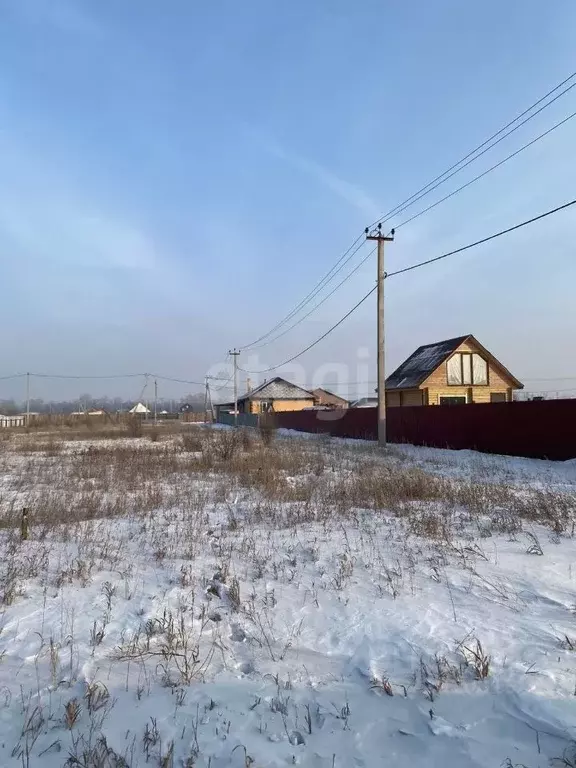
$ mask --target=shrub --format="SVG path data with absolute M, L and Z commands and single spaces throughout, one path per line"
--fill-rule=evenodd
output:
M 263 444 L 268 447 L 272 444 L 276 435 L 276 425 L 272 415 L 269 414 L 262 417 L 259 424 L 259 432 Z
M 196 434 L 191 433 L 187 433 L 182 435 L 181 442 L 181 449 L 186 452 L 198 452 L 202 451 L 203 447 L 203 442 L 201 438 Z
M 134 438 L 138 438 L 142 437 L 143 431 L 143 427 L 142 420 L 138 416 L 134 415 L 135 416 L 129 416 L 126 422 L 126 433 L 128 437 Z

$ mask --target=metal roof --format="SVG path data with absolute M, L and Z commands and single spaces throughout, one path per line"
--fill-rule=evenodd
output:
M 301 399 L 314 400 L 314 395 L 310 392 L 279 377 L 275 378 L 265 382 L 251 391 L 239 398 L 239 401 L 250 399 L 291 400 L 297 400 Z
M 401 364 L 386 380 L 386 389 L 401 389 L 417 387 L 434 371 L 465 341 L 470 338 L 470 334 L 426 345 L 420 347 Z

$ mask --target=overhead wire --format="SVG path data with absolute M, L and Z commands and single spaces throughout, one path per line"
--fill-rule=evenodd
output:
M 350 277 L 357 272 L 374 253 L 376 249 L 374 247 L 346 276 L 341 282 L 340 282 L 307 313 L 286 329 L 267 341 L 252 347 L 251 346 L 249 351 L 267 346 L 281 338 L 306 319 L 328 300 Z
M 426 185 L 420 190 L 395 207 L 371 224 L 370 229 L 380 223 L 384 223 L 405 210 L 433 191 L 503 141 L 509 136 L 550 106 L 576 86 L 576 81 L 552 99 L 516 125 L 514 124 L 567 82 L 576 76 L 576 71 L 553 89 L 484 142 Z M 501 136 L 499 135 L 511 127 L 515 126 Z
M 105 375 L 74 375 L 52 374 L 35 373 L 31 372 L 28 374 L 19 374 L 22 375 L 29 375 L 29 377 L 55 379 L 107 379 L 130 378 L 142 377 L 148 375 L 145 373 L 121 374 Z
M 576 71 L 566 78 L 500 129 L 434 179 L 373 223 L 371 227 L 384 222 L 407 209 L 458 173 L 550 106 L 576 86 L 574 82 L 537 110 L 533 110 L 557 91 L 576 77 Z M 245 351 L 263 346 L 262 342 L 288 322 L 326 287 L 354 256 L 364 243 L 358 244 L 364 235 L 359 235 L 353 243 L 326 274 L 304 298 L 301 302 L 268 331 L 257 339 L 240 348 Z M 437 206 L 485 176 L 566 122 L 575 115 L 570 115 L 536 138 L 440 200 L 395 227 L 397 229 Z M 290 326 L 291 330 L 312 314 L 326 299 L 322 299 L 311 311 Z M 357 271 L 355 268 L 328 296 L 332 295 Z M 362 261 L 360 265 L 364 263 L 374 251 L 371 251 Z M 277 336 L 267 344 L 281 337 Z M 517 122 L 527 115 L 526 119 Z
M 387 279 L 394 276 L 405 273 L 468 250 L 495 239 L 566 209 L 576 204 L 576 199 L 564 204 L 486 237 L 441 255 L 386 274 Z M 376 291 L 378 286 L 376 285 L 341 318 L 317 339 L 295 355 L 276 365 L 257 371 L 245 371 L 246 373 L 255 374 L 269 372 L 277 369 L 292 362 L 314 347 L 328 336 L 338 327 Z
M 576 112 L 574 112 L 512 153 L 444 197 L 397 225 L 396 230 L 407 224 L 430 210 L 487 175 L 564 124 L 576 116 Z M 359 263 L 355 268 L 308 312 L 289 327 L 264 343 L 251 346 L 247 349 L 255 349 L 263 347 L 278 340 L 296 327 L 310 316 L 332 296 L 360 268 L 377 249 L 372 249 Z
M 332 327 L 304 349 L 297 354 L 279 364 L 257 371 L 246 371 L 244 372 L 254 374 L 259 373 L 263 373 L 275 370 L 288 364 L 304 354 L 323 340 L 338 327 L 376 291 L 377 286 L 374 286 L 363 298 L 336 323 Z
M 441 260 L 453 255 L 460 253 L 514 231 L 572 206 L 576 204 L 576 198 L 562 205 L 508 228 L 464 246 L 453 250 L 439 256 L 428 259 L 394 271 L 386 273 L 386 278 L 388 278 L 411 271 L 416 269 Z
M 273 333 L 298 313 L 298 311 L 311 301 L 344 267 L 365 244 L 364 235 L 360 234 L 352 244 L 337 261 L 333 266 L 295 308 L 294 308 L 271 329 L 254 341 L 239 348 L 243 351 L 254 348 L 262 341 Z
M 576 116 L 575 111 L 554 125 L 501 160 L 439 200 L 433 203 L 394 227 L 397 230 L 439 205 L 487 175 L 491 172 L 500 167 L 509 160 L 516 156 L 557 129 Z

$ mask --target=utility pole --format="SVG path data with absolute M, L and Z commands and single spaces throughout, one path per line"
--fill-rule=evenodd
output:
M 208 410 L 209 388 L 208 377 L 206 374 L 205 379 L 205 391 L 204 406 L 205 420 L 205 424 L 209 423 L 208 422 Z
M 367 240 L 373 240 L 377 242 L 377 371 L 378 387 L 377 391 L 378 399 L 378 442 L 380 447 L 386 447 L 386 422 L 385 363 L 385 328 L 384 305 L 384 282 L 386 275 L 384 268 L 384 242 L 394 241 L 394 228 L 388 236 L 382 235 L 382 226 L 380 222 L 376 229 L 371 230 L 367 227 L 365 231 Z
M 208 380 L 207 381 L 207 398 L 208 412 L 209 416 L 208 419 L 208 423 L 212 424 L 213 420 L 214 412 L 210 387 Z
M 238 364 L 237 359 L 240 354 L 239 350 L 235 349 L 228 352 L 233 357 L 234 367 L 234 426 L 237 427 L 238 421 L 238 391 L 237 382 Z
M 30 424 L 30 373 L 26 373 L 26 427 L 29 428 Z
M 157 406 L 158 390 L 157 379 L 155 379 L 154 382 L 154 421 L 155 427 L 157 424 Z

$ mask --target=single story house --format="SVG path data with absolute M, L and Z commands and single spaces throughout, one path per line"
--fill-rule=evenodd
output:
M 276 377 L 267 381 L 238 398 L 238 412 L 254 414 L 287 411 L 296 411 L 315 406 L 315 398 L 313 393 L 289 382 L 281 377 Z M 234 403 L 220 403 L 216 407 L 218 411 L 234 412 Z
M 447 405 L 490 402 L 509 402 L 513 400 L 513 391 L 523 388 L 523 384 L 490 352 L 474 337 L 474 336 L 470 334 L 418 347 L 386 380 L 386 402 L 388 407 L 422 405 Z
M 318 388 L 311 390 L 311 392 L 315 399 L 315 405 L 320 406 L 327 406 L 335 408 L 348 408 L 349 404 L 348 400 L 329 391 L 329 390 L 322 388 Z
M 376 397 L 366 396 L 368 397 L 362 397 L 350 403 L 350 408 L 372 408 L 378 406 L 378 398 Z

